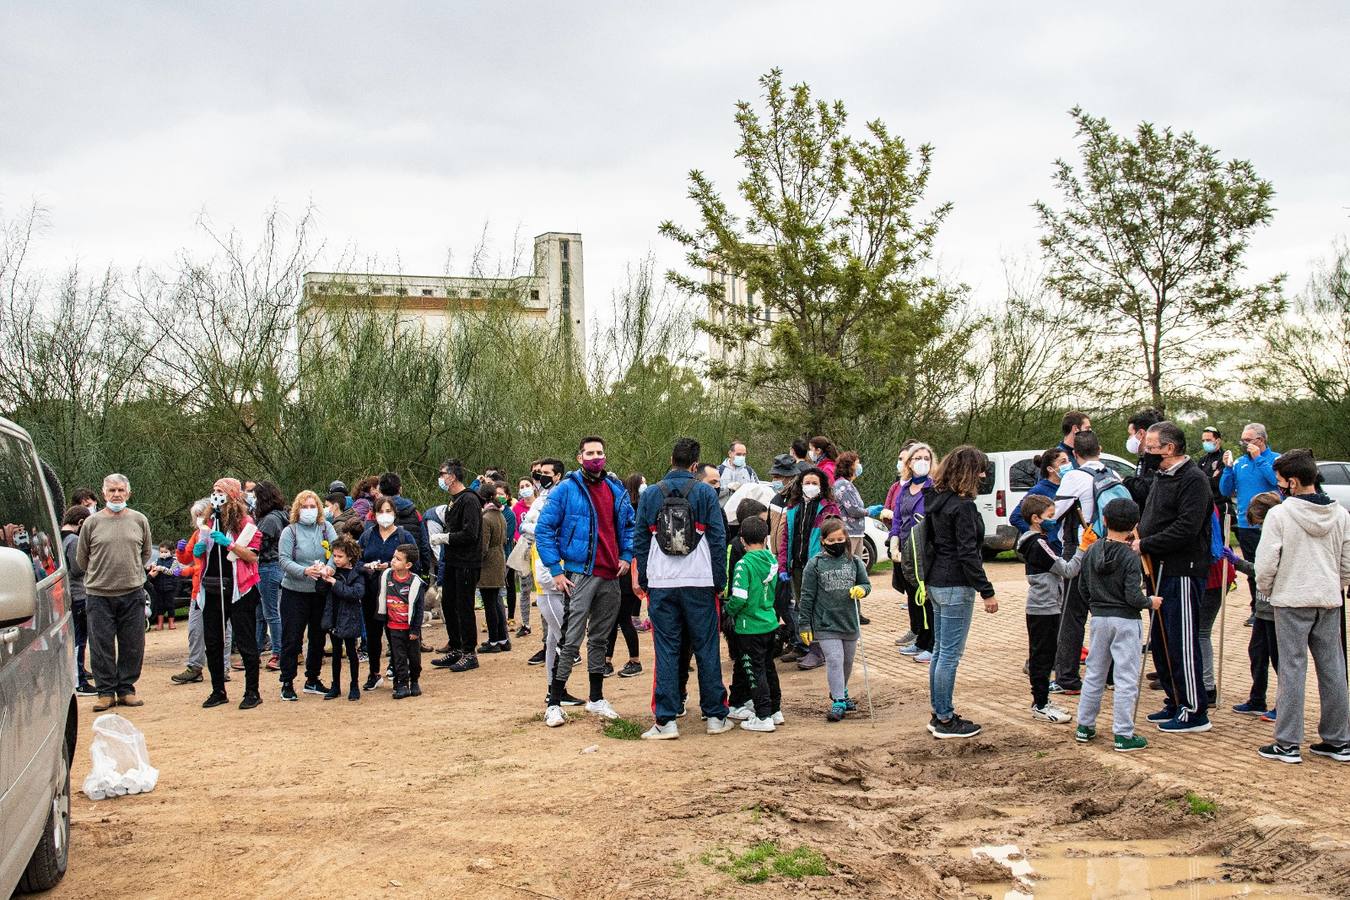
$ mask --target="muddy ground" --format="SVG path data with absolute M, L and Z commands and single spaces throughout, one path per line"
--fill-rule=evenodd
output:
M 678 741 L 654 743 L 606 738 L 598 722 L 577 711 L 563 729 L 542 725 L 543 672 L 524 663 L 538 639 L 526 638 L 473 673 L 426 672 L 423 698 L 393 702 L 387 685 L 354 703 L 302 695 L 301 703 L 282 703 L 266 674 L 263 707 L 200 710 L 205 686 L 172 686 L 167 677 L 182 667 L 186 630 L 150 634 L 141 692 L 147 706 L 126 713 L 144 732 L 161 781 L 153 794 L 100 802 L 74 797 L 70 872 L 52 897 L 419 897 L 423 896 L 546 897 L 860 896 L 918 898 L 1001 895 L 1013 880 L 1002 866 L 970 857 L 970 846 L 1016 844 L 1032 859 L 1072 841 L 1162 840 L 1176 854 L 1221 857 L 1212 896 L 1230 879 L 1272 896 L 1350 896 L 1350 842 L 1340 826 L 1350 793 L 1334 763 L 1287 768 L 1256 759 L 1243 748 L 1269 735 L 1216 715 L 1215 738 L 1165 739 L 1145 753 L 1126 756 L 1073 742 L 1069 728 L 1033 724 L 1026 715 L 1020 570 L 1008 564 L 993 567 L 1005 607 L 996 618 L 978 615 L 958 688 L 958 709 L 986 725 L 975 740 L 938 742 L 927 735 L 926 672 L 895 656 L 893 638 L 904 628 L 887 575 L 878 575 L 865 630 L 876 719 L 861 714 L 837 725 L 824 722 L 824 673 L 782 669 L 787 724 L 774 734 L 705 735 L 693 704 Z M 765 841 L 822 862 L 828 875 L 791 874 L 747 884 L 730 862 Z M 651 677 L 607 680 L 607 694 L 621 714 L 648 726 Z M 82 700 L 81 742 L 74 773 L 76 786 L 88 771 L 89 701 Z M 1243 647 L 1227 648 L 1229 678 L 1245 680 Z M 1084 886 L 1068 895 L 1135 896 L 1112 886 Z M 1243 639 L 1239 622 L 1229 622 L 1230 643 Z M 649 636 L 641 649 L 650 673 Z

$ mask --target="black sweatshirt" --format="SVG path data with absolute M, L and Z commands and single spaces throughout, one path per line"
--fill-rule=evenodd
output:
M 995 592 L 983 569 L 982 550 L 985 533 L 984 522 L 972 499 L 959 496 L 949 491 L 925 491 L 925 506 L 927 521 L 931 524 L 934 553 L 933 564 L 925 580 L 929 587 L 972 587 L 984 598 L 994 597 Z
M 456 496 L 447 506 L 444 525 L 446 540 L 441 559 L 442 566 L 452 566 L 458 568 L 477 569 L 482 567 L 483 552 L 481 545 L 482 513 L 482 502 L 476 492 L 466 489 Z
M 1173 474 L 1160 470 L 1154 479 L 1138 528 L 1141 538 L 1140 551 L 1151 556 L 1155 566 L 1163 565 L 1163 576 L 1206 577 L 1211 563 L 1210 532 L 1212 501 L 1209 479 L 1193 461 L 1188 459 Z

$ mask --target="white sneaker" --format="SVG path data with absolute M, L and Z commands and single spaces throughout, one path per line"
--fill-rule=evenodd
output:
M 556 705 L 551 705 L 547 707 L 545 715 L 545 724 L 549 727 L 560 727 L 566 722 L 566 716 L 561 707 Z
M 771 721 L 776 726 L 780 726 L 785 724 L 785 717 L 781 711 L 775 711 L 772 715 Z
M 724 733 L 733 729 L 735 726 L 725 718 L 721 717 L 712 717 L 707 720 L 707 734 L 714 735 Z
M 614 710 L 607 699 L 601 699 L 597 701 L 589 701 L 584 705 L 587 712 L 594 713 L 606 719 L 613 720 L 620 718 L 618 713 Z
M 911 657 L 914 662 L 920 664 L 930 664 L 932 657 L 932 653 L 929 651 L 921 651 Z
M 730 709 L 727 718 L 738 721 L 745 721 L 754 717 L 754 711 L 753 704 L 747 703 L 746 705 Z
M 1033 718 L 1056 724 L 1063 724 L 1071 722 L 1072 715 L 1052 703 L 1048 702 L 1042 707 L 1031 706 Z
M 670 740 L 677 739 L 679 736 L 677 725 L 673 720 L 665 725 L 655 724 L 647 731 L 641 735 L 641 739 L 654 740 Z
M 740 723 L 740 727 L 745 730 L 755 732 L 771 732 L 775 731 L 775 726 L 772 718 L 762 719 L 752 716 Z

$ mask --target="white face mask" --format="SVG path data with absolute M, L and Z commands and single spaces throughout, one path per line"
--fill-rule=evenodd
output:
M 733 465 L 737 467 L 744 467 L 746 464 L 746 455 L 740 454 L 732 458 Z
M 377 515 L 376 520 L 380 527 L 385 528 L 391 527 L 394 523 L 395 519 L 395 514 L 386 512 Z
M 807 483 L 802 486 L 802 494 L 807 500 L 814 499 L 820 494 L 821 489 L 819 485 Z
M 228 496 L 222 492 L 213 492 L 210 497 L 210 502 L 213 508 L 219 509 L 224 506 L 228 499 Z
M 897 475 L 903 475 L 904 467 L 903 460 L 897 460 L 896 465 L 896 469 Z
M 916 459 L 911 464 L 911 471 L 916 478 L 925 478 L 929 474 L 931 466 L 931 461 L 924 459 Z
M 318 512 L 317 508 L 305 508 L 300 510 L 299 515 L 299 520 L 302 524 L 311 525 L 315 524 L 318 519 Z
M 1137 455 L 1140 450 L 1140 440 L 1137 435 L 1132 435 L 1127 439 L 1126 448 L 1128 453 Z
M 529 499 L 533 497 L 535 493 L 533 486 L 525 486 L 520 488 L 519 493 L 520 498 L 525 499 Z
M 256 498 L 254 492 L 249 492 L 245 494 L 246 505 L 251 509 L 255 507 L 256 503 Z

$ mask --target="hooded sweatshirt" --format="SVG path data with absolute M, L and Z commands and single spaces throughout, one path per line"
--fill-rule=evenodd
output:
M 934 561 L 925 578 L 929 587 L 972 587 L 985 599 L 995 596 L 995 591 L 984 571 L 981 553 L 985 534 L 984 522 L 973 500 L 948 491 L 928 491 L 925 498 L 927 521 L 931 524 Z
M 860 637 L 859 630 L 858 608 L 848 594 L 855 585 L 864 587 L 864 593 L 870 593 L 870 581 L 864 564 L 860 558 L 847 555 L 836 557 L 822 551 L 807 563 L 802 579 L 801 598 L 798 614 L 799 629 L 813 631 L 816 638 L 832 638 L 855 641 Z
M 1341 606 L 1345 588 L 1350 582 L 1350 513 L 1324 494 L 1291 496 L 1267 514 L 1255 560 L 1257 589 L 1268 597 L 1271 607 L 1334 608 Z
M 778 617 L 775 608 L 775 584 L 777 572 L 777 561 L 772 551 L 762 548 L 746 552 L 737 563 L 733 571 L 731 595 L 725 601 L 725 611 L 733 617 L 734 629 L 737 634 L 763 634 L 775 631 L 778 626 Z
M 1066 581 L 1078 575 L 1084 555 L 1081 549 L 1069 560 L 1060 558 L 1043 532 L 1028 531 L 1019 538 L 1016 551 L 1025 561 L 1028 588 L 1026 600 L 1026 615 L 1059 615 L 1062 611 Z
M 1142 587 L 1142 570 L 1139 556 L 1135 554 L 1129 545 L 1112 540 L 1099 540 L 1090 547 L 1083 559 L 1079 584 L 1079 589 L 1093 616 L 1139 620 L 1139 612 L 1150 605 Z

